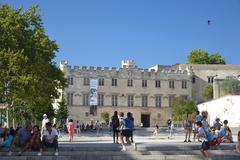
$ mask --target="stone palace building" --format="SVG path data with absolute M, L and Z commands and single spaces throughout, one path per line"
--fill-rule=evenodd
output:
M 73 68 L 64 61 L 60 62 L 60 67 L 68 81 L 68 86 L 63 92 L 66 99 L 69 111 L 69 118 L 80 121 L 80 123 L 89 123 L 98 120 L 103 121 L 101 117 L 101 112 L 108 112 L 111 118 L 113 111 L 124 112 L 126 116 L 126 112 L 132 112 L 135 119 L 135 125 L 139 126 L 141 123 L 145 127 L 153 126 L 157 124 L 161 126 L 166 124 L 167 119 L 171 117 L 172 111 L 171 107 L 173 102 L 174 97 L 181 97 L 185 99 L 191 99 L 199 103 L 203 101 L 202 96 L 202 91 L 206 86 L 210 84 L 214 86 L 214 98 L 218 98 L 220 95 L 219 82 L 227 77 L 234 77 L 239 78 L 240 74 L 240 65 L 201 65 L 179 64 L 169 66 L 163 65 L 159 65 L 146 69 L 138 68 L 133 60 L 123 60 L 120 68 L 98 67 L 74 66 Z

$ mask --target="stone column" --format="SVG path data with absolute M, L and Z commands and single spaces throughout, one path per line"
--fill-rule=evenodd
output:
M 220 97 L 220 86 L 219 79 L 214 78 L 213 87 L 213 99 L 221 98 Z

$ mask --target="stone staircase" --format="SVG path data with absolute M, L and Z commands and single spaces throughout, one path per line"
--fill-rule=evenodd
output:
M 199 150 L 200 143 L 159 143 L 138 143 L 134 145 L 129 145 L 126 152 L 121 152 L 121 146 L 116 144 L 104 143 L 84 143 L 62 144 L 59 145 L 59 156 L 54 156 L 54 152 L 51 148 L 44 151 L 42 156 L 37 156 L 37 152 L 26 152 L 21 156 L 17 156 L 17 152 L 13 153 L 12 157 L 7 155 L 7 149 L 0 149 L 0 160 L 194 160 L 203 159 L 201 154 Z M 212 159 L 217 160 L 240 160 L 240 155 L 234 151 L 235 148 L 235 144 L 221 144 L 223 145 L 212 147 L 209 151 Z

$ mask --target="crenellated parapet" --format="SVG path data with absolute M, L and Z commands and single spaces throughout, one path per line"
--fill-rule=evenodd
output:
M 137 79 L 167 79 L 165 80 L 171 79 L 180 80 L 185 79 L 189 79 L 190 77 L 189 72 L 186 70 L 181 70 L 169 67 L 164 67 L 160 69 L 158 68 L 157 70 L 153 68 L 147 69 L 139 68 L 135 66 L 133 67 L 127 67 L 125 66 L 120 68 L 114 67 L 105 67 L 85 66 L 76 66 L 72 67 L 68 65 L 66 61 L 62 61 L 60 65 L 61 70 L 67 75 L 69 75 L 79 77 L 98 77 L 115 78 L 119 78 L 130 79 L 128 78 Z

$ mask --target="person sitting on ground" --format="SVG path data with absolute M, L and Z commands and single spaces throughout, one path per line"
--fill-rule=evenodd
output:
M 213 125 L 211 128 L 210 126 L 211 136 L 212 138 L 210 142 L 209 141 L 210 145 L 220 145 L 220 144 L 222 141 L 218 134 L 218 133 Z
M 213 126 L 216 128 L 214 129 L 221 128 L 222 124 L 220 122 L 220 118 L 216 118 L 215 122 Z
M 225 129 L 225 134 L 223 138 L 222 137 L 222 142 L 225 143 L 233 143 L 233 139 L 231 129 L 227 126 Z
M 2 126 L 2 123 L 0 123 L 0 138 L 4 138 L 3 137 L 5 130 Z
M 16 147 L 20 147 L 21 149 L 19 153 L 17 154 L 21 155 L 22 151 L 23 148 L 27 145 L 28 145 L 29 140 L 30 142 L 31 136 L 32 127 L 31 123 L 26 123 L 26 127 L 24 128 L 20 128 L 17 133 L 13 140 L 11 145 L 10 148 L 8 155 L 12 155 L 12 152 L 16 150 Z
M 56 129 L 54 128 L 52 128 L 52 126 L 51 122 L 47 122 L 49 123 L 46 123 L 46 129 L 43 134 L 43 136 L 42 145 L 39 153 L 38 154 L 40 157 L 42 154 L 43 149 L 47 147 L 51 147 L 55 148 L 55 155 L 58 156 L 58 133 Z
M 0 142 L 0 147 L 10 147 L 11 144 L 16 134 L 16 131 L 15 130 L 11 128 L 7 137 L 1 144 Z
M 238 131 L 237 139 L 236 150 L 239 154 L 240 152 L 240 131 Z
M 19 151 L 19 156 L 24 152 L 29 149 L 33 150 L 34 151 L 39 151 L 41 147 L 41 138 L 40 127 L 38 125 L 34 125 L 36 126 L 33 126 L 33 131 L 31 132 L 33 132 L 30 140 L 26 146 L 25 144 L 25 146 L 21 151 L 20 153 Z

